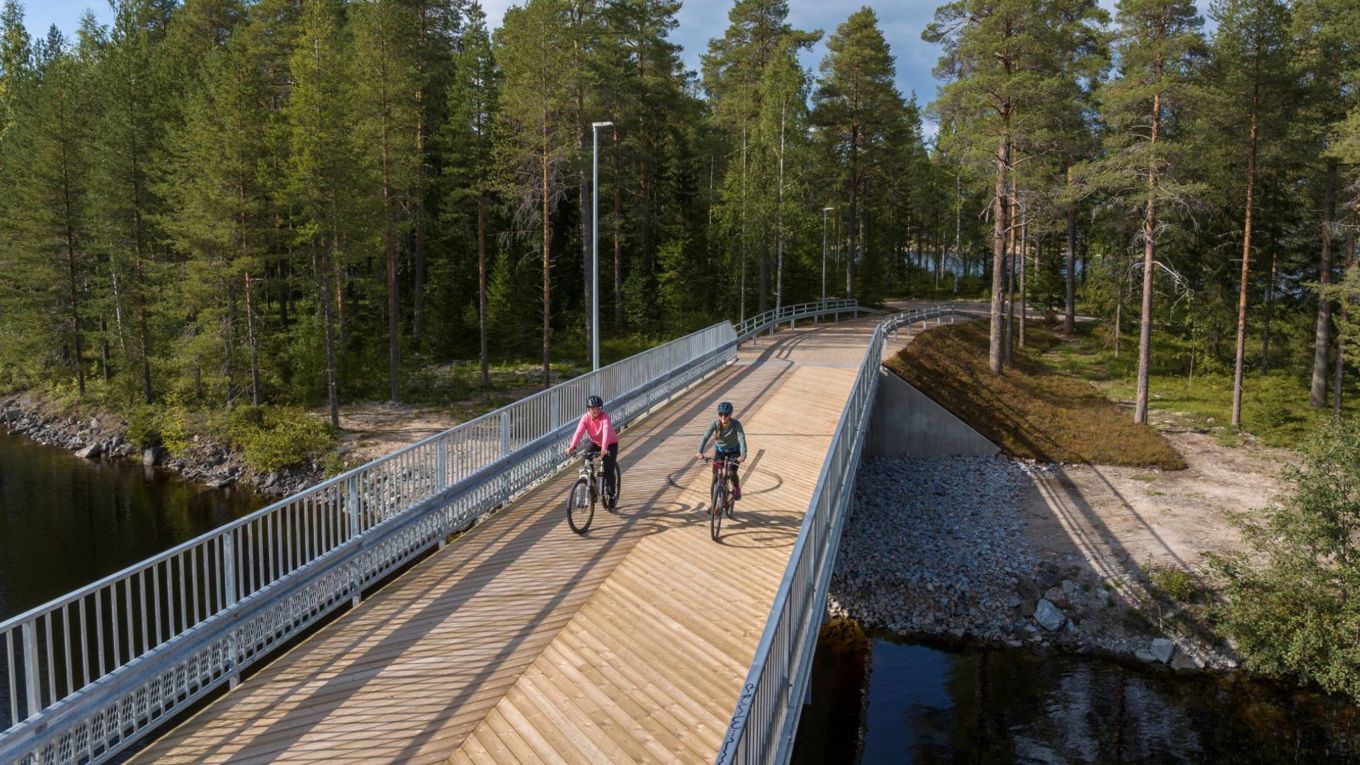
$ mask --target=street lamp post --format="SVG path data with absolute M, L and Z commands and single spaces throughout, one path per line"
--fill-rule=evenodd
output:
M 823 213 L 823 244 L 822 263 L 821 286 L 821 298 L 824 303 L 826 300 L 826 265 L 828 245 L 827 232 L 827 213 L 834 211 L 835 207 L 824 207 L 822 211 Z
M 591 276 L 591 346 L 592 370 L 598 370 L 600 366 L 599 356 L 598 281 L 598 142 L 598 130 L 603 127 L 612 127 L 613 123 L 609 121 L 592 123 L 593 150 L 592 155 L 593 174 L 592 179 L 592 253 Z

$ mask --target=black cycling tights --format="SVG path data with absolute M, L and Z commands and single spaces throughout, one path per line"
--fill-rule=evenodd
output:
M 603 456 L 604 488 L 605 492 L 612 496 L 614 491 L 614 483 L 616 472 L 618 448 L 619 443 L 615 442 L 608 447 Z M 587 454 L 595 454 L 601 452 L 599 445 L 592 443 L 587 450 Z

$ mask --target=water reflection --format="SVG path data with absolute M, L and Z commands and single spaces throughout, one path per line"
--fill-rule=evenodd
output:
M 857 647 L 842 640 L 830 646 L 824 636 L 814 674 L 814 697 L 800 729 L 796 762 L 853 761 L 857 751 L 862 763 L 1293 763 L 1360 762 L 1360 720 L 1355 707 L 1340 700 L 1240 678 L 1174 677 L 1115 662 L 1077 657 L 1042 657 L 1020 651 L 953 651 L 877 639 Z M 867 666 L 868 678 L 858 684 L 858 693 L 826 692 L 825 674 L 830 671 L 855 674 L 855 667 Z M 862 709 L 854 725 L 828 723 L 827 716 L 846 708 Z
M 56 448 L 44 447 L 0 431 L 0 621 L 117 571 L 266 504 L 266 499 L 238 490 L 216 490 L 179 480 L 161 471 L 145 471 L 140 464 L 123 461 L 91 462 Z M 9 726 L 9 693 L 0 690 L 0 731 Z M 0 661 L 0 689 L 6 689 L 6 666 Z

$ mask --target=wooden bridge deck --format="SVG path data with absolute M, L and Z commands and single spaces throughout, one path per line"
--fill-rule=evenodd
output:
M 344 763 L 712 761 L 724 735 L 873 324 L 863 320 L 783 332 L 742 348 L 738 362 L 631 428 L 620 440 L 624 490 L 617 515 L 598 510 L 588 535 L 576 536 L 564 523 L 564 496 L 574 472 L 548 482 L 432 556 L 140 753 L 137 763 Z M 708 469 L 692 457 L 718 400 L 731 400 L 747 431 L 751 457 L 743 467 L 743 497 L 719 544 L 710 540 L 706 510 Z

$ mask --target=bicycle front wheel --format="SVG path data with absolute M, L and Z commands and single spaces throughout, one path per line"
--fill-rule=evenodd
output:
M 725 480 L 717 479 L 713 482 L 711 493 L 710 516 L 710 530 L 712 541 L 718 541 L 720 537 L 720 529 L 724 510 L 727 500 L 727 492 Z
M 572 531 L 578 534 L 584 534 L 588 529 L 593 518 L 594 504 L 591 494 L 589 483 L 586 478 L 580 478 L 572 485 L 567 502 L 567 520 Z

